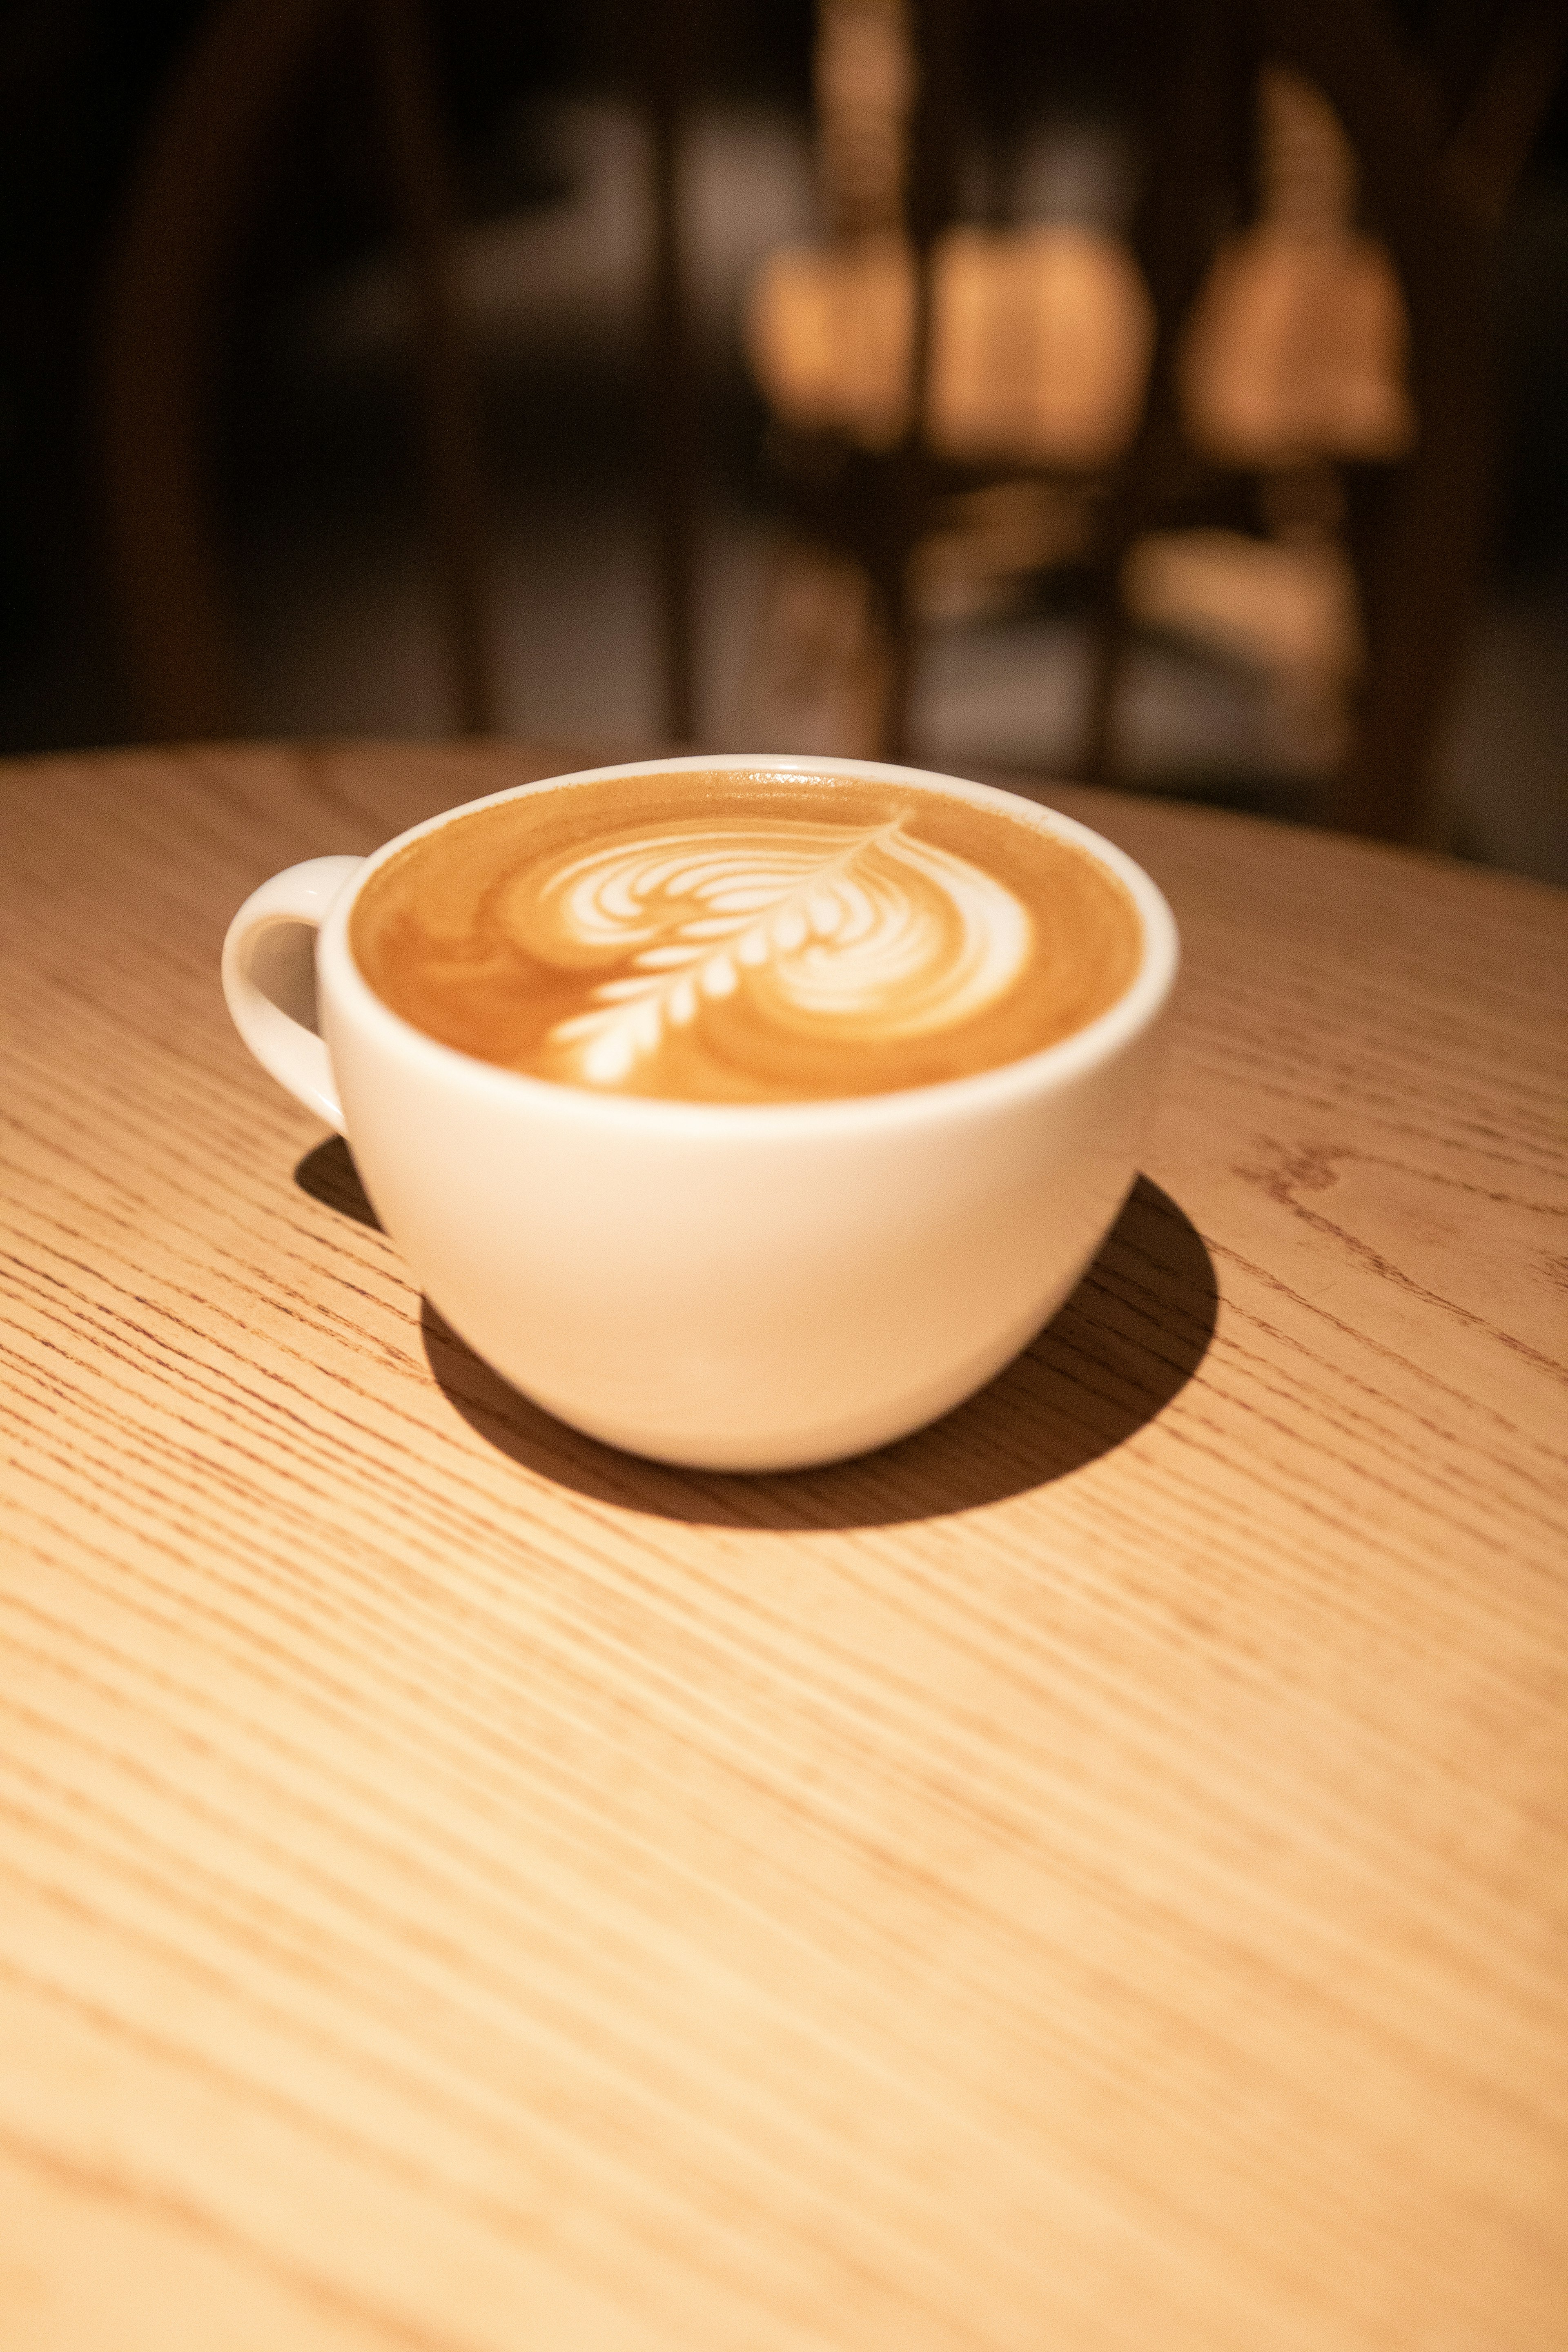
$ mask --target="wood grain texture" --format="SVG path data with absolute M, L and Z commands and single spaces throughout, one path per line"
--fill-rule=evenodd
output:
M 226 1024 L 216 973 L 226 919 L 254 883 L 296 857 L 372 845 L 423 814 L 567 760 L 500 748 L 358 748 L 61 759 L 3 771 L 5 919 L 0 1439 L 0 2338 L 8 2352 L 1558 2352 L 1568 2336 L 1568 898 L 1522 883 L 1219 815 L 1061 791 L 1163 882 L 1187 944 L 1174 1054 L 1148 1178 L 1078 1297 L 994 1388 L 931 1433 L 828 1473 L 741 1481 L 650 1468 L 578 1439 L 510 1393 L 419 1304 L 335 1144 L 252 1065 Z

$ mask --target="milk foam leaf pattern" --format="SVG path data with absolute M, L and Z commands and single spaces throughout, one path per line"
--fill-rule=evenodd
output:
M 605 975 L 589 989 L 586 1008 L 555 1024 L 549 1043 L 581 1081 L 613 1088 L 679 1034 L 704 1030 L 722 1013 L 773 1035 L 822 1034 L 868 1045 L 946 1029 L 988 1006 L 1014 982 L 1028 956 L 1033 929 L 1027 910 L 1004 884 L 957 855 L 918 839 L 904 815 L 871 829 L 756 816 L 632 829 L 519 878 L 503 908 L 508 931 L 531 955 L 558 968 Z

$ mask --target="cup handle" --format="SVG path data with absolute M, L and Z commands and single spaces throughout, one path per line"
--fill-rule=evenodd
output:
M 328 1053 L 317 1029 L 314 955 L 315 935 L 332 903 L 363 865 L 362 858 L 340 856 L 311 859 L 279 873 L 253 893 L 236 914 L 226 934 L 222 959 L 223 987 L 228 1008 L 240 1035 L 257 1059 L 297 1099 L 342 1135 L 343 1120 Z

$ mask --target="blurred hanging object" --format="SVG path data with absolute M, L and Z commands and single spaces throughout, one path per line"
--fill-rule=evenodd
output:
M 921 265 L 903 216 L 915 84 L 910 21 L 900 0 L 821 0 L 816 58 L 819 172 L 831 242 L 775 252 L 759 273 L 747 314 L 747 347 L 759 383 L 779 419 L 797 431 L 842 433 L 868 451 L 889 450 L 911 432 L 919 390 L 916 360 Z M 1135 431 L 1153 335 L 1152 306 L 1131 255 L 1116 238 L 1079 225 L 1044 223 L 998 228 L 955 226 L 936 236 L 930 254 L 931 307 L 922 437 L 933 453 L 961 464 L 1093 468 L 1112 460 Z
M 1385 246 L 1354 228 L 1359 174 L 1353 150 L 1324 95 L 1300 73 L 1268 65 L 1259 75 L 1261 217 L 1221 246 L 1185 332 L 1179 367 L 1185 420 L 1194 445 L 1224 464 L 1275 467 L 1323 457 L 1385 463 L 1407 455 L 1417 425 L 1406 382 L 1408 335 L 1403 294 Z
M 1403 293 L 1385 247 L 1355 228 L 1359 173 L 1353 149 L 1321 91 L 1297 71 L 1266 65 L 1258 77 L 1260 218 L 1221 244 L 1181 339 L 1176 362 L 1184 431 L 1194 448 L 1219 466 L 1258 473 L 1265 535 L 1211 526 L 1149 532 L 1130 549 L 1120 579 L 1124 609 L 1134 621 L 1242 665 L 1268 685 L 1279 741 L 1304 766 L 1328 768 L 1349 750 L 1351 707 L 1364 673 L 1366 652 L 1355 573 L 1343 542 L 1344 507 L 1329 459 L 1385 465 L 1410 454 L 1418 426 L 1407 383 L 1408 333 Z

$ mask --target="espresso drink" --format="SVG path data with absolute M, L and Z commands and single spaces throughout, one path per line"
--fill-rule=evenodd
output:
M 1086 852 L 998 809 L 921 786 L 739 770 L 613 777 L 517 799 L 456 819 L 398 853 L 364 885 L 352 918 L 352 951 L 369 985 L 401 1017 L 447 1045 L 508 1068 L 594 1091 L 710 1102 L 772 1102 L 883 1093 L 958 1077 L 1012 1061 L 1071 1034 L 1110 1007 L 1131 982 L 1142 950 L 1139 915 L 1121 884 Z

